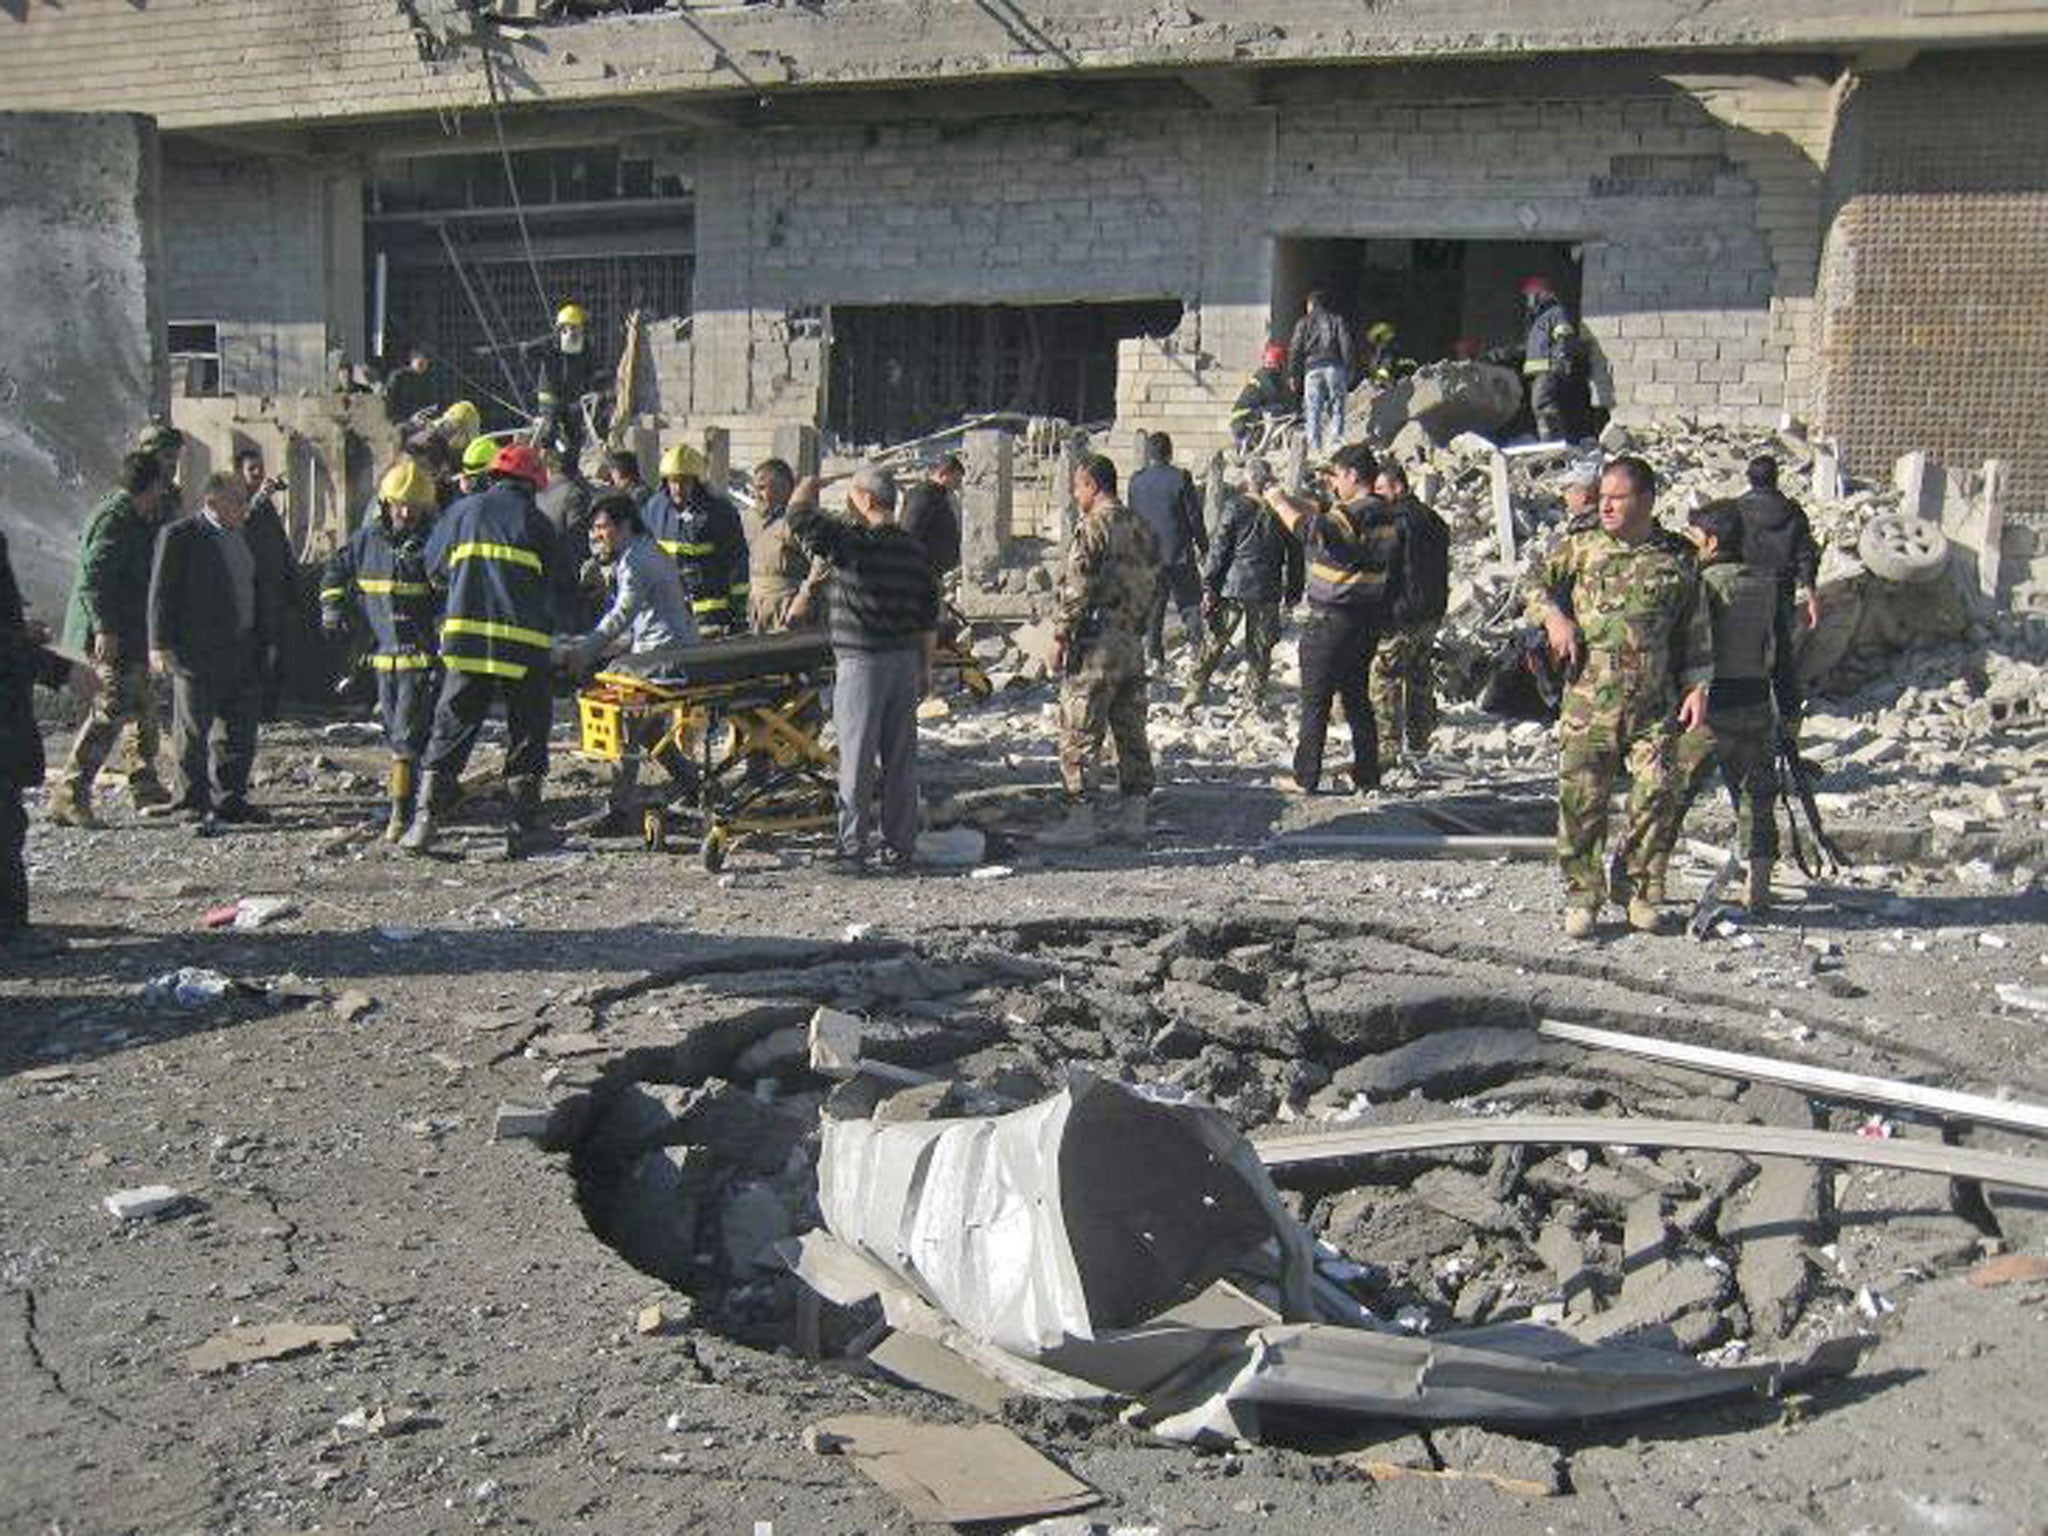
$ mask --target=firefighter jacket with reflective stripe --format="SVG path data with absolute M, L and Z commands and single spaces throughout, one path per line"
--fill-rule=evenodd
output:
M 1377 612 L 1384 616 L 1389 597 L 1400 589 L 1402 544 L 1400 522 L 1386 502 L 1369 495 L 1353 503 L 1333 505 L 1329 510 L 1306 517 L 1300 527 L 1307 560 L 1307 595 L 1311 608 Z
M 553 530 L 524 482 L 506 478 L 477 494 L 459 500 L 441 518 L 426 546 L 428 578 L 446 594 L 439 644 L 444 667 L 516 681 L 548 665 L 552 626 L 551 575 L 556 556 Z
M 1561 301 L 1553 297 L 1539 307 L 1530 318 L 1524 349 L 1524 374 L 1531 377 L 1554 372 L 1562 376 L 1570 376 L 1576 372 L 1579 359 L 1577 328 Z
M 368 664 L 380 671 L 422 670 L 431 665 L 435 646 L 435 622 L 440 602 L 428 578 L 425 550 L 432 530 L 431 519 L 421 518 L 404 536 L 394 534 L 381 511 L 365 520 L 348 542 L 329 559 L 323 571 L 320 600 L 323 612 L 343 613 L 353 608 L 360 614 L 374 641 Z
M 696 621 L 742 629 L 746 628 L 750 588 L 747 546 L 739 516 L 732 504 L 693 479 L 689 484 L 682 506 L 678 507 L 665 485 L 650 496 L 643 509 L 643 521 L 650 535 L 675 559 Z

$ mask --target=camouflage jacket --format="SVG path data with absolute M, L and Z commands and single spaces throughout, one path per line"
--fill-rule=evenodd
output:
M 1059 584 L 1054 619 L 1054 638 L 1065 644 L 1083 643 L 1106 630 L 1142 634 L 1157 583 L 1161 559 L 1156 540 L 1146 523 L 1113 498 L 1104 498 L 1082 519 L 1069 540 Z
M 1560 540 L 1536 572 L 1528 606 L 1530 618 L 1540 623 L 1553 608 L 1574 618 L 1587 656 L 1579 685 L 1599 691 L 1628 692 L 1641 704 L 1710 684 L 1714 674 L 1712 634 L 1691 547 L 1677 536 L 1659 528 L 1632 545 L 1597 527 Z
M 1712 632 L 1715 683 L 1762 680 L 1770 675 L 1775 651 L 1776 574 L 1740 562 L 1718 561 L 1704 567 L 1699 575 Z

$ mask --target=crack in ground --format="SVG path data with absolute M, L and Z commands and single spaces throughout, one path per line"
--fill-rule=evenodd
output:
M 23 1343 L 32 1368 L 47 1379 L 53 1389 L 66 1404 L 124 1428 L 131 1427 L 121 1416 L 73 1390 L 64 1379 L 62 1373 L 47 1358 L 41 1345 L 38 1302 L 33 1286 L 24 1285 L 19 1288 L 23 1310 Z
M 267 1188 L 251 1185 L 246 1190 L 265 1206 L 280 1225 L 278 1235 L 284 1255 L 284 1274 L 295 1277 L 300 1271 L 295 1252 L 295 1243 L 299 1230 L 298 1224 L 284 1214 L 278 1197 Z

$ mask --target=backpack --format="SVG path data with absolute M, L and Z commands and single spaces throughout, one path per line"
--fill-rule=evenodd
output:
M 1403 628 L 1413 628 L 1440 621 L 1447 611 L 1450 579 L 1450 537 L 1447 523 L 1431 508 L 1412 497 L 1401 505 L 1404 565 L 1403 579 L 1392 606 L 1394 620 Z

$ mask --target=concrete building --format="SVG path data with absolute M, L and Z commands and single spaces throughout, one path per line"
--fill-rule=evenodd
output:
M 162 317 L 178 392 L 271 397 L 328 388 L 332 360 L 422 339 L 487 410 L 523 404 L 531 365 L 505 346 L 544 334 L 555 301 L 580 298 L 613 353 L 632 310 L 648 318 L 636 403 L 670 435 L 726 427 L 736 463 L 766 452 L 778 427 L 815 423 L 858 443 L 900 439 L 985 408 L 1166 429 L 1192 451 L 1221 444 L 1227 404 L 1268 336 L 1284 336 L 1310 284 L 1326 286 L 1353 321 L 1393 318 L 1419 355 L 1514 334 L 1516 279 L 1540 270 L 1574 297 L 1613 377 L 1615 415 L 1770 425 L 1786 410 L 1841 438 L 1851 469 L 1875 475 L 1910 447 L 1961 465 L 2005 457 L 2019 510 L 2048 505 L 2048 112 L 2048 5 L 1994 0 L 1590 1 L 1570 6 L 1477 0 L 1235 0 L 1228 6 L 1047 0 L 824 0 L 824 4 L 473 0 L 17 0 L 0 4 L 0 108 L 147 113 L 161 132 Z

